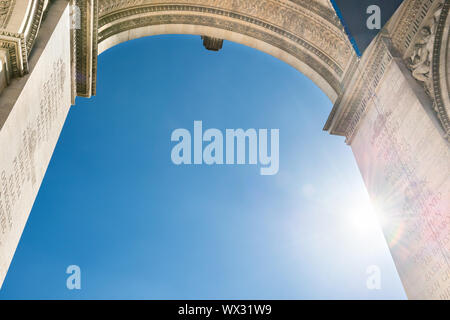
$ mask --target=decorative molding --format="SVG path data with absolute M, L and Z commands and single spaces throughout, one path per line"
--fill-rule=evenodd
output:
M 354 99 L 350 109 L 350 113 L 346 116 L 346 122 L 349 124 L 345 130 L 346 142 L 350 144 L 355 135 L 358 126 L 362 117 L 366 111 L 368 102 L 374 97 L 376 88 L 377 88 L 387 68 L 394 58 L 381 34 L 375 44 L 375 49 L 368 62 L 363 68 L 364 71 L 360 77 L 358 85 L 360 88 L 356 99 Z
M 170 0 L 150 1 L 146 0 L 99 0 L 99 43 L 117 34 L 142 27 L 166 24 L 181 24 L 207 26 L 235 32 L 260 40 L 284 51 L 310 67 L 328 83 L 338 95 L 342 92 L 342 81 L 350 64 L 354 60 L 355 54 L 349 41 L 337 16 L 333 10 L 316 1 L 255 0 L 188 0 L 175 2 Z
M 320 16 L 324 19 L 335 25 L 337 27 L 341 29 L 343 29 L 343 27 L 340 20 L 336 14 L 331 8 L 321 4 L 321 3 L 309 0 L 289 0 L 292 2 Z
M 391 33 L 392 37 L 392 42 L 396 49 L 406 57 L 406 55 L 418 31 L 430 8 L 435 0 L 405 0 L 399 13 L 398 17 L 394 18 L 399 22 Z
M 346 136 L 346 143 L 350 144 L 356 133 L 359 123 L 366 111 L 368 103 L 374 96 L 374 94 L 384 74 L 386 69 L 393 60 L 393 56 L 390 49 L 384 34 L 379 34 L 367 51 L 363 59 L 355 63 L 351 73 L 355 76 L 349 79 L 350 84 L 346 87 L 345 91 L 341 97 L 339 97 L 328 119 L 324 129 L 335 135 Z
M 129 0 L 114 1 L 102 0 L 99 5 L 99 24 L 100 30 L 105 26 L 125 18 L 155 12 L 163 12 L 167 14 L 172 11 L 189 13 L 195 12 L 232 18 L 263 27 L 282 36 L 292 38 L 301 44 L 306 43 L 306 49 L 320 52 L 318 58 L 325 61 L 337 72 L 345 70 L 353 54 L 353 50 L 340 24 L 336 25 L 333 21 L 337 19 L 337 15 L 330 21 L 315 13 L 324 7 L 315 1 L 311 1 L 307 8 L 297 5 L 289 5 L 290 2 L 269 0 L 197 0 L 174 1 L 166 0 L 155 1 L 137 0 L 133 1 Z M 330 9 L 326 8 L 324 12 L 330 13 Z M 315 8 L 313 12 L 311 8 Z
M 392 32 L 392 37 L 395 48 L 400 52 L 406 64 L 410 69 L 413 77 L 421 84 L 432 101 L 434 110 L 447 138 L 449 138 L 450 132 L 450 122 L 449 118 L 450 100 L 448 97 L 448 73 L 446 69 L 449 57 L 447 52 L 449 23 L 448 21 L 450 1 L 441 0 L 409 0 L 405 2 L 403 9 L 397 18 L 399 22 Z
M 339 29 L 343 28 L 340 20 L 332 9 L 331 4 L 329 8 L 316 0 L 271 0 L 269 1 L 275 5 L 267 8 L 269 13 L 273 9 L 277 9 L 281 7 L 289 8 L 291 10 L 296 11 L 300 10 L 302 14 L 306 14 L 313 18 L 320 17 L 325 21 L 332 24 Z M 173 4 L 194 4 L 207 5 L 211 7 L 223 8 L 228 2 L 232 8 L 239 8 L 240 10 L 248 8 L 255 8 L 258 3 L 263 3 L 259 0 L 254 1 L 242 0 L 235 0 L 231 1 L 227 0 L 218 0 L 214 1 L 208 0 L 187 0 L 181 1 L 159 0 L 159 4 L 167 4 L 171 2 Z M 99 12 L 101 16 L 117 10 L 121 10 L 124 8 L 136 7 L 141 5 L 156 4 L 155 1 L 147 0 L 100 0 L 99 7 Z
M 437 6 L 432 9 L 424 20 L 417 33 L 415 38 L 413 40 L 413 46 L 408 58 L 404 60 L 410 69 L 414 78 L 422 83 L 428 95 L 433 98 L 434 96 L 432 80 L 432 67 L 433 49 L 435 41 L 437 27 L 442 9 L 442 4 L 440 1 L 436 1 Z
M 355 74 L 358 70 L 359 65 L 360 61 L 358 57 L 355 55 L 350 64 L 345 74 L 345 76 L 341 84 L 342 90 L 342 94 L 338 98 L 334 104 L 332 109 L 328 117 L 323 129 L 324 131 L 328 131 L 332 134 L 339 135 L 345 135 L 344 131 L 340 133 L 332 129 L 332 127 L 338 117 L 336 116 L 341 110 L 341 104 L 344 94 L 348 89 L 351 84 Z
M 0 29 L 2 29 L 6 28 L 10 18 L 15 5 L 16 0 L 1 0 L 0 3 Z
M 35 0 L 33 3 L 34 8 L 29 12 L 33 12 L 33 16 L 30 18 L 27 17 L 27 24 L 24 30 L 27 30 L 26 33 L 17 33 L 0 29 L 0 48 L 4 48 L 8 50 L 10 56 L 11 74 L 12 77 L 17 77 L 22 76 L 28 73 L 28 57 L 30 53 L 37 35 L 40 25 L 42 19 L 45 0 Z M 13 5 L 9 8 L 12 12 Z M 3 23 L 3 25 L 7 24 L 6 20 Z M 10 3 L 14 5 L 14 2 Z M 0 1 L 4 2 L 5 0 Z
M 319 62 L 311 55 L 310 51 L 303 49 L 284 38 L 275 36 L 271 33 L 262 31 L 260 28 L 252 28 L 247 25 L 243 25 L 235 21 L 206 16 L 196 15 L 172 14 L 155 15 L 142 17 L 123 21 L 103 30 L 99 34 L 99 43 L 112 36 L 121 32 L 132 29 L 151 25 L 170 24 L 190 24 L 210 26 L 243 34 L 261 40 L 285 51 L 308 65 L 317 72 L 320 76 L 324 78 L 339 95 L 341 91 L 340 80 L 329 69 Z
M 450 16 L 450 1 L 446 1 L 442 8 L 436 31 L 433 53 L 432 68 L 432 76 L 434 99 L 434 107 L 445 133 L 445 137 L 450 140 L 450 121 L 449 117 L 450 111 L 450 85 L 450 76 L 449 72 L 450 68 Z
M 31 20 L 30 19 L 31 23 L 29 30 L 29 31 L 26 36 L 27 46 L 28 53 L 30 53 L 35 40 L 43 18 L 44 10 L 45 0 L 38 0 L 37 3 L 35 12 Z
M 23 34 L 15 33 L 4 31 L 0 31 L 0 48 L 8 49 L 10 59 L 11 73 L 11 77 L 17 77 L 25 75 L 28 71 L 28 53 L 26 44 L 26 40 Z
M 433 101 L 433 105 L 447 138 L 450 136 L 450 127 L 449 112 L 450 108 L 448 71 L 449 57 L 448 49 L 449 43 L 449 11 L 450 1 L 446 1 L 442 6 L 443 0 L 406 0 L 392 21 L 397 24 L 390 33 L 385 28 L 373 42 L 367 57 L 363 58 L 358 64 L 358 75 L 349 81 L 343 80 L 344 92 L 336 102 L 324 128 L 332 134 L 346 136 L 346 142 L 350 144 L 357 131 L 358 125 L 366 110 L 367 104 L 372 97 L 386 68 L 393 59 L 393 54 L 400 56 L 411 71 L 413 77 L 423 85 L 424 89 Z M 348 73 L 354 74 L 354 70 L 350 67 Z
M 81 28 L 74 31 L 74 37 L 72 41 L 75 47 L 76 57 L 72 60 L 75 65 L 75 71 L 76 95 L 84 97 L 90 97 L 96 93 L 96 85 L 98 36 L 98 4 L 97 0 L 74 0 L 73 5 L 77 6 L 80 10 L 81 20 Z

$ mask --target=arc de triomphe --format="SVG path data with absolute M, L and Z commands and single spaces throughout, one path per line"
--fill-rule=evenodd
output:
M 405 0 L 362 57 L 358 59 L 329 0 L 19 0 L 0 0 L 0 285 L 4 280 L 69 109 L 77 96 L 89 97 L 95 94 L 97 55 L 117 44 L 131 39 L 160 34 L 191 34 L 203 36 L 205 46 L 214 49 L 223 39 L 248 45 L 279 58 L 305 74 L 325 92 L 334 105 L 324 129 L 335 135 L 343 135 L 354 154 L 367 188 L 377 211 L 383 218 L 383 230 L 408 298 L 450 299 L 450 156 L 449 145 L 450 123 L 450 83 L 449 0 Z

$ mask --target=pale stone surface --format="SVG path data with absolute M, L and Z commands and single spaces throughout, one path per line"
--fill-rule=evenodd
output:
M 10 80 L 9 77 L 8 68 L 9 56 L 8 51 L 2 48 L 0 48 L 0 94 L 7 85 Z
M 144 36 L 159 34 L 188 34 L 201 35 L 238 42 L 261 50 L 287 62 L 312 79 L 328 96 L 334 103 L 343 88 L 341 84 L 356 56 L 339 20 L 328 0 L 207 0 L 184 0 L 180 1 L 166 0 L 142 0 L 137 3 L 133 1 L 116 1 L 100 0 L 98 4 L 98 35 L 99 53 L 118 43 Z
M 69 18 L 68 2 L 59 1 L 55 6 L 42 27 L 35 45 L 33 53 L 30 58 L 31 73 L 23 78 L 15 79 L 2 93 L 0 97 L 0 285 L 4 279 L 25 225 L 57 141 L 71 103 L 70 55 Z
M 206 26 L 179 24 L 171 24 L 167 25 L 154 25 L 143 27 L 121 32 L 112 37 L 108 38 L 100 43 L 98 49 L 99 54 L 114 46 L 127 41 L 153 35 L 172 34 L 177 34 L 204 35 L 223 39 L 248 46 L 271 55 L 287 63 L 302 73 L 314 82 L 329 98 L 333 102 L 337 99 L 337 95 L 335 91 L 326 80 L 319 75 L 316 71 L 303 61 L 287 53 L 283 50 L 268 43 L 236 32 Z
M 412 299 L 450 299 L 450 203 L 448 197 L 450 193 L 450 153 L 449 144 L 443 137 L 443 131 L 432 111 L 431 101 L 412 77 L 401 60 L 393 59 L 387 69 L 375 95 L 368 104 L 366 113 L 361 122 L 351 145 L 364 180 L 382 222 L 382 227 L 407 295 Z
M 11 12 L 8 14 L 9 18 L 5 26 L 7 31 L 20 33 L 24 32 L 25 27 L 27 18 L 29 16 L 32 9 L 32 4 L 33 0 L 9 1 L 11 8 L 10 7 Z
M 164 34 L 190 34 L 218 38 L 241 43 L 272 55 L 288 63 L 314 81 L 335 104 L 325 127 L 332 134 L 343 135 L 351 146 L 370 194 L 384 222 L 383 229 L 406 291 L 410 298 L 450 299 L 450 276 L 449 259 L 450 237 L 450 195 L 449 112 L 449 49 L 450 2 L 442 0 L 405 0 L 388 25 L 365 52 L 362 59 L 358 60 L 328 0 L 97 0 L 78 2 L 80 29 L 69 31 L 68 0 L 53 0 L 46 22 L 39 31 L 39 26 L 47 1 L 7 1 L 10 11 L 16 12 L 13 17 L 7 14 L 0 15 L 0 43 L 2 48 L 1 63 L 12 70 L 9 74 L 0 69 L 0 89 L 8 84 L 0 96 L 0 285 L 3 280 L 43 177 L 71 102 L 76 95 L 88 97 L 95 94 L 97 54 L 122 42 L 146 36 Z M 419 69 L 410 63 L 422 57 L 427 58 Z M 432 36 L 423 37 L 418 30 L 431 29 Z M 23 76 L 29 69 L 32 73 L 9 83 L 10 77 Z M 11 30 L 24 33 L 11 35 Z M 38 29 L 40 34 L 34 43 Z

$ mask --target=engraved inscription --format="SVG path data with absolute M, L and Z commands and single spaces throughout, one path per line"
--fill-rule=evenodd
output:
M 400 132 L 402 125 L 399 119 L 394 116 L 392 110 L 387 110 L 380 102 L 375 105 L 377 115 L 371 123 L 371 133 L 370 144 L 375 152 L 376 162 L 382 166 L 382 179 L 377 181 L 376 186 L 382 186 L 377 194 L 391 190 L 388 194 L 384 194 L 384 211 L 389 215 L 389 224 L 385 226 L 385 233 L 391 251 L 399 264 L 399 271 L 404 278 L 413 279 L 423 284 L 421 296 L 445 298 L 450 287 L 450 217 L 445 196 L 441 190 L 436 190 L 431 186 L 429 181 L 418 172 L 418 168 L 424 167 L 411 142 Z M 450 149 L 445 149 L 437 157 L 450 158 Z
M 12 227 L 14 222 L 13 215 L 14 209 L 21 197 L 23 189 L 26 183 L 31 183 L 31 187 L 35 187 L 37 181 L 35 161 L 35 153 L 41 143 L 48 141 L 60 108 L 60 102 L 63 98 L 65 77 L 65 63 L 60 59 L 55 62 L 47 80 L 41 87 L 42 97 L 39 103 L 39 111 L 35 120 L 30 122 L 22 132 L 22 145 L 12 162 L 10 171 L 3 169 L 0 174 L 0 245 Z

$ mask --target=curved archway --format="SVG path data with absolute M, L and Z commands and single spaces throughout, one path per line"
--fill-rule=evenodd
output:
M 385 204 L 379 209 L 392 218 L 384 229 L 388 235 L 400 227 L 414 238 L 402 238 L 406 246 L 390 247 L 409 298 L 449 297 L 449 288 L 443 285 L 442 276 L 449 272 L 449 226 L 440 218 L 450 211 L 446 195 L 449 189 L 449 166 L 448 75 L 448 31 L 449 0 L 405 0 L 359 60 L 353 50 L 329 0 L 43 0 L 5 1 L 0 17 L 0 89 L 2 96 L 0 107 L 0 149 L 11 152 L 0 152 L 1 185 L 0 210 L 3 241 L 0 245 L 0 284 L 5 275 L 50 159 L 66 115 L 76 96 L 90 97 L 95 94 L 97 57 L 99 51 L 126 40 L 153 34 L 184 33 L 218 37 L 255 47 L 291 64 L 310 78 L 335 102 L 324 129 L 334 135 L 344 136 L 351 147 L 369 192 L 378 203 Z M 424 270 L 418 258 L 425 249 L 438 253 L 423 261 L 433 261 L 425 271 L 433 276 L 431 281 L 423 277 Z M 71 23 L 74 5 L 80 15 L 79 29 Z M 433 30 L 432 36 L 423 37 L 422 29 Z M 435 265 L 446 266 L 439 273 L 432 269 Z M 414 79 L 419 66 L 421 77 Z M 421 229 L 422 225 L 430 226 L 427 230 Z M 425 45 L 424 50 L 416 50 Z
M 279 59 L 289 64 L 304 74 L 309 78 L 325 92 L 331 101 L 335 101 L 338 94 L 328 81 L 326 80 L 312 68 L 307 64 L 301 60 L 295 58 L 281 49 L 257 39 L 231 31 L 226 31 L 219 29 L 205 26 L 191 25 L 182 25 L 174 24 L 172 25 L 159 25 L 143 27 L 122 32 L 104 41 L 99 43 L 99 54 L 116 45 L 126 41 L 148 36 L 168 34 L 184 34 L 206 36 L 214 38 L 218 38 L 230 41 L 249 46 L 263 52 L 270 54 Z
M 355 55 L 339 21 L 329 2 L 322 0 L 309 1 L 255 0 L 246 1 L 234 0 L 220 1 L 208 0 L 160 1 L 114 1 L 100 0 L 98 6 L 98 53 L 124 41 L 151 35 L 166 34 L 185 34 L 202 35 L 240 43 L 270 54 L 291 65 L 314 81 L 334 103 L 342 91 L 342 81 Z
M 350 163 L 352 159 L 351 151 L 338 139 L 331 138 L 319 130 L 332 105 L 323 92 L 304 76 L 278 59 L 248 47 L 230 42 L 225 44 L 223 54 L 209 53 L 203 49 L 198 36 L 171 35 L 148 37 L 130 41 L 117 46 L 99 56 L 97 96 L 90 99 L 78 99 L 76 106 L 71 109 L 49 170 L 27 228 L 39 237 L 42 229 L 32 223 L 44 221 L 38 208 L 46 202 L 42 196 L 44 192 L 53 195 L 52 176 L 62 183 L 61 193 L 52 205 L 56 212 L 65 212 L 57 218 L 82 221 L 82 225 L 51 221 L 60 236 L 83 234 L 84 243 L 96 242 L 87 233 L 92 232 L 105 246 L 101 253 L 91 248 L 83 251 L 99 258 L 97 262 L 106 267 L 111 263 L 101 254 L 115 250 L 108 256 L 122 262 L 120 280 L 128 271 L 131 277 L 139 272 L 126 266 L 135 262 L 137 257 L 125 255 L 130 251 L 150 259 L 150 265 L 140 262 L 147 275 L 142 275 L 142 285 L 181 278 L 192 265 L 197 271 L 187 271 L 191 280 L 201 283 L 205 274 L 202 261 L 197 268 L 182 258 L 171 264 L 167 260 L 156 262 L 155 257 L 160 254 L 182 256 L 182 249 L 197 258 L 200 251 L 207 260 L 207 273 L 223 273 L 220 277 L 232 287 L 243 287 L 234 297 L 245 297 L 246 288 L 257 286 L 261 298 L 277 298 L 268 288 L 268 283 L 276 285 L 280 292 L 297 292 L 296 298 L 307 297 L 310 292 L 302 286 L 302 275 L 288 275 L 288 269 L 294 271 L 311 266 L 315 269 L 328 266 L 333 259 L 329 255 L 326 261 L 312 252 L 326 251 L 323 241 L 312 235 L 322 234 L 336 249 L 329 252 L 359 257 L 348 253 L 357 247 L 364 256 L 363 239 L 354 247 L 346 242 L 364 234 L 341 233 L 344 243 L 335 238 L 338 223 L 346 224 L 359 209 L 364 210 L 365 205 L 354 205 L 352 199 L 356 195 L 338 196 L 340 179 L 327 179 L 332 174 L 341 174 L 350 166 L 361 191 L 365 192 L 356 167 Z M 183 168 L 171 164 L 166 148 L 172 129 L 184 127 L 192 130 L 193 121 L 188 119 L 202 119 L 204 131 L 210 128 L 263 126 L 280 128 L 282 136 L 282 169 L 275 185 L 270 180 L 260 181 L 257 167 L 215 167 Z M 325 211 L 317 215 L 300 208 L 310 200 L 313 208 L 322 192 L 349 205 L 349 210 L 341 208 L 332 211 L 329 220 Z M 72 242 L 58 239 L 48 224 L 51 243 L 72 255 L 75 251 L 59 244 Z M 258 287 L 258 281 L 251 282 L 252 275 L 271 271 L 272 277 Z M 213 280 L 211 290 L 193 289 L 219 297 L 227 296 Z M 219 256 L 208 257 L 206 249 L 194 245 L 197 238 L 204 245 L 212 244 Z M 19 268 L 12 267 L 4 288 L 12 287 Z M 261 264 L 259 258 L 249 251 L 253 240 L 267 263 Z M 225 263 L 241 275 L 240 280 L 228 278 L 229 269 L 219 265 Z M 236 255 L 225 260 L 220 252 L 231 252 L 243 250 L 246 257 Z M 147 298 L 171 298 L 154 291 L 150 289 L 145 293 Z M 103 211 L 90 200 L 89 195 L 112 209 Z M 164 193 L 172 200 L 159 210 L 153 208 L 162 201 Z M 101 168 L 86 181 L 87 166 Z M 190 228 L 189 221 L 208 224 L 203 234 L 201 226 Z M 166 248 L 164 239 L 183 239 L 181 246 L 174 242 Z M 310 173 L 323 177 L 327 193 Z M 166 270 L 168 278 L 150 268 L 157 265 Z M 317 258 L 317 263 L 304 261 L 308 253 Z M 101 288 L 101 284 L 87 279 L 91 288 Z M 121 295 L 133 290 L 132 285 L 117 292 Z M 25 236 L 21 246 L 27 249 L 30 237 Z M 82 273 L 92 273 L 78 260 Z M 95 219 L 102 221 L 102 227 L 96 232 Z M 147 238 L 140 241 L 135 238 L 141 231 Z M 144 244 L 145 252 L 131 248 Z M 42 245 L 42 251 L 52 252 L 50 246 Z M 127 208 L 121 206 L 116 200 L 130 203 Z M 67 208 L 74 207 L 80 213 L 74 215 Z M 175 293 L 183 289 L 173 281 Z M 164 226 L 157 222 L 159 218 L 168 219 Z M 142 160 L 131 161 L 130 154 L 134 154 Z M 321 292 L 319 275 L 315 292 Z M 359 279 L 350 277 L 349 282 L 359 284 Z M 19 258 L 14 265 L 27 266 Z M 55 165 L 63 169 L 61 174 L 55 172 Z M 329 154 L 333 154 L 333 165 L 329 165 Z M 142 212 L 132 206 L 140 202 Z M 300 216 L 317 222 L 311 225 Z M 85 188 L 78 188 L 83 181 L 88 182 Z M 380 246 L 384 246 L 383 237 L 379 234 Z M 304 277 L 313 284 L 313 275 Z M 72 132 L 75 141 L 68 137 L 68 130 Z M 133 231 L 131 237 L 126 234 L 129 227 Z M 366 266 L 350 268 L 364 271 Z M 327 201 L 319 201 L 321 206 L 327 206 Z M 213 225 L 224 229 L 223 235 Z M 154 235 L 156 228 L 163 238 Z M 60 201 L 69 207 L 57 206 Z M 306 169 L 319 167 L 323 164 L 321 170 Z M 108 232 L 113 226 L 117 226 L 114 232 Z M 300 171 L 308 172 L 308 179 Z M 42 209 L 44 214 L 54 211 Z M 325 229 L 314 228 L 323 224 Z M 123 245 L 126 240 L 132 247 Z M 215 187 L 221 186 L 223 194 Z M 353 180 L 347 175 L 347 183 Z M 275 273 L 283 275 L 281 280 Z

